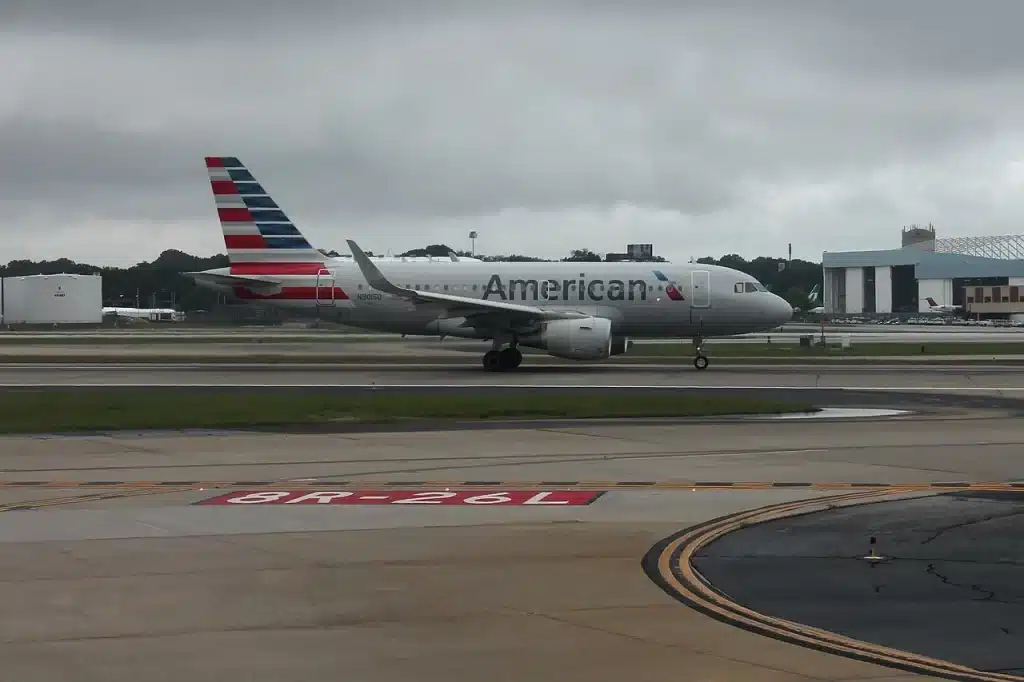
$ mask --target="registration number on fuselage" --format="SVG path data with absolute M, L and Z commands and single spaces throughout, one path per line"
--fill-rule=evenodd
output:
M 364 293 L 357 295 L 357 300 L 371 300 L 378 301 L 382 300 L 382 294 L 376 293 Z

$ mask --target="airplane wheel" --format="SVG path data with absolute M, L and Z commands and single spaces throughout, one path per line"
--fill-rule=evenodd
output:
M 501 369 L 515 369 L 522 363 L 522 354 L 518 349 L 512 348 L 508 348 L 500 351 L 500 365 Z
M 499 371 L 502 365 L 500 352 L 492 350 L 484 354 L 482 362 L 485 371 Z
M 694 358 L 693 365 L 698 370 L 705 370 L 709 363 L 707 356 L 699 355 Z

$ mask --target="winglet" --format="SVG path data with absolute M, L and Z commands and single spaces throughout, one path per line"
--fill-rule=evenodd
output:
M 371 287 L 380 291 L 404 297 L 415 296 L 413 292 L 395 285 L 386 278 L 353 240 L 346 240 L 354 260 Z

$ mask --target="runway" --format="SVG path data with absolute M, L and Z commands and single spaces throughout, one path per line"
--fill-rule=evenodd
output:
M 452 680 L 480 670 L 493 680 L 561 680 L 568 674 L 595 680 L 676 678 L 790 681 L 813 679 L 874 680 L 995 679 L 982 672 L 954 677 L 916 662 L 897 668 L 881 654 L 859 660 L 743 629 L 679 603 L 660 583 L 676 575 L 671 565 L 661 577 L 640 563 L 664 539 L 715 518 L 775 504 L 813 502 L 829 495 L 936 496 L 929 484 L 985 484 L 1018 491 L 1024 423 L 1018 416 L 1024 383 L 1021 371 L 932 370 L 766 371 L 533 370 L 504 376 L 466 370 L 323 371 L 211 370 L 106 368 L 2 369 L 3 390 L 37 389 L 43 384 L 117 391 L 115 384 L 192 391 L 278 390 L 350 392 L 613 391 L 625 398 L 638 392 L 739 391 L 762 395 L 810 394 L 820 404 L 894 404 L 921 412 L 883 418 L 813 421 L 770 419 L 685 423 L 668 420 L 603 423 L 559 422 L 493 423 L 481 429 L 311 433 L 128 433 L 0 438 L 0 597 L 7 610 L 0 651 L 11 679 L 179 679 L 318 680 L 339 674 L 370 682 L 401 679 Z M 987 630 L 986 611 L 967 607 L 954 615 L 966 629 Z M 836 532 L 836 543 L 860 551 L 864 525 Z M 1002 666 L 1020 648 L 994 641 Z M 929 613 L 898 621 L 909 632 Z M 968 564 L 957 580 L 979 582 Z M 799 563 L 765 570 L 802 573 Z M 763 576 L 774 585 L 786 577 L 777 573 Z
M 170 363 L 162 366 L 136 365 L 0 366 L 0 387 L 7 390 L 22 387 L 152 387 L 212 389 L 245 388 L 267 390 L 288 388 L 351 391 L 390 387 L 414 390 L 444 391 L 463 390 L 634 390 L 764 389 L 783 390 L 840 389 L 851 391 L 950 392 L 1024 397 L 1024 366 L 804 367 L 799 366 L 743 367 L 712 367 L 702 373 L 691 368 L 668 365 L 660 368 L 591 366 L 559 367 L 525 367 L 510 373 L 486 373 L 475 366 L 385 366 L 372 368 L 338 367 L 291 369 L 262 365 L 247 367 L 209 367 Z

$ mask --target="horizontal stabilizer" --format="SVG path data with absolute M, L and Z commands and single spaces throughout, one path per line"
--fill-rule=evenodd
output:
M 203 272 L 189 272 L 184 274 L 199 282 L 228 287 L 242 287 L 263 293 L 275 293 L 281 290 L 282 283 L 273 281 L 254 278 Z

